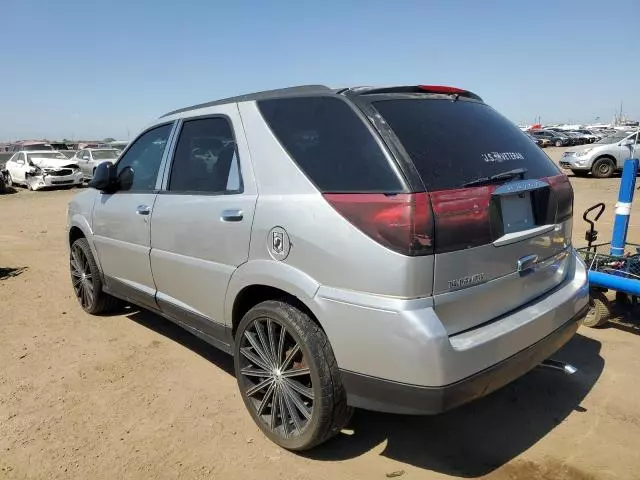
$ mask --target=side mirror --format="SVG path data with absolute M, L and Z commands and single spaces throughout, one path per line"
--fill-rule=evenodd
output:
M 627 139 L 623 140 L 620 144 L 622 146 L 630 146 L 634 144 L 635 142 L 633 138 L 629 139 Z
M 122 170 L 118 176 L 117 180 L 118 188 L 121 190 L 130 190 L 133 184 L 134 176 L 134 171 L 129 165 Z
M 103 162 L 97 166 L 92 179 L 88 184 L 89 187 L 99 190 L 105 193 L 111 193 L 117 190 L 117 186 L 116 169 L 114 164 L 110 162 Z

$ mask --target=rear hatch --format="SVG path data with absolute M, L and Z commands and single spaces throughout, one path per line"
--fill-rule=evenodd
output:
M 430 90 L 427 86 L 403 91 L 396 89 L 391 91 L 377 90 L 358 92 L 354 99 L 368 115 L 400 162 L 407 178 L 413 178 L 414 190 L 426 191 L 434 226 L 433 252 L 435 256 L 433 289 L 435 309 L 450 335 L 476 327 L 523 306 L 560 284 L 566 276 L 570 260 L 567 252 L 571 239 L 571 221 L 573 205 L 573 193 L 567 178 L 535 144 L 513 124 L 472 94 L 456 89 Z

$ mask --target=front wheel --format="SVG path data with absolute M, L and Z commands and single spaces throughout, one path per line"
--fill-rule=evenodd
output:
M 257 305 L 244 316 L 237 329 L 234 354 L 236 377 L 242 398 L 253 419 L 266 436 L 281 447 L 296 451 L 307 450 L 327 440 L 339 432 L 349 420 L 352 410 L 346 403 L 346 397 L 335 358 L 326 335 L 307 314 L 287 303 L 280 301 L 268 301 Z
M 615 166 L 613 161 L 609 158 L 601 158 L 595 161 L 592 167 L 592 173 L 594 177 L 599 178 L 608 178 L 612 176 L 615 170 Z
M 91 251 L 88 241 L 84 238 L 79 238 L 71 245 L 70 252 L 70 270 L 72 283 L 75 294 L 82 308 L 87 312 L 91 314 L 97 314 L 104 313 L 113 309 L 120 301 L 102 291 L 103 285 L 99 269 Z
M 558 147 L 562 147 L 563 145 L 562 146 L 562 141 L 558 140 L 555 142 L 555 146 Z

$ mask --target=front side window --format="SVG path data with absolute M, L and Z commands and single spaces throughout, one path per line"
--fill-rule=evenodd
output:
M 169 182 L 168 190 L 172 192 L 231 193 L 241 193 L 242 187 L 238 156 L 232 128 L 230 123 L 225 117 L 215 117 L 184 121 L 174 155 Z
M 131 147 L 117 164 L 117 175 L 120 175 L 126 167 L 130 167 L 133 172 L 133 181 L 129 189 L 130 191 L 146 192 L 155 190 L 156 181 L 165 148 L 172 128 L 172 124 L 167 124 L 152 129 L 146 132 L 135 140 Z

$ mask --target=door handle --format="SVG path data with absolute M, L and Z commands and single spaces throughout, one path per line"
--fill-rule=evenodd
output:
M 222 211 L 220 219 L 224 222 L 238 222 L 243 220 L 243 214 L 242 210 L 236 209 L 226 210 Z
M 146 205 L 139 205 L 136 210 L 136 214 L 141 215 L 149 215 L 151 212 L 151 207 L 150 207 Z

